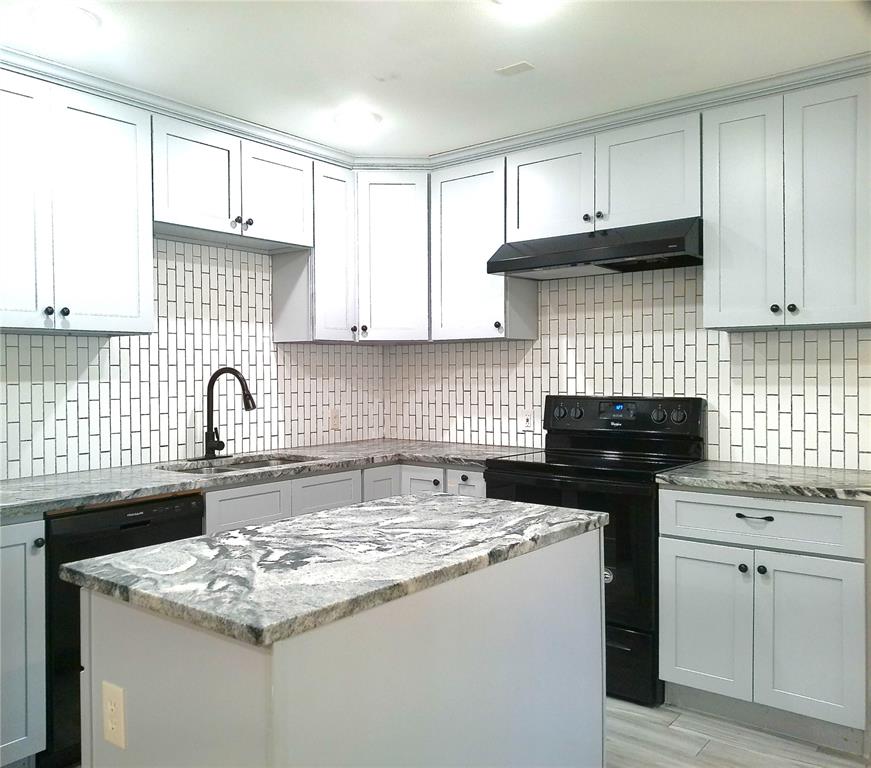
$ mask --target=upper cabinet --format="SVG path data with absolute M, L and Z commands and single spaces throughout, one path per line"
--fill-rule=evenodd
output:
M 360 338 L 364 340 L 425 340 L 429 338 L 428 235 L 428 202 L 427 187 L 428 175 L 426 171 L 367 171 L 358 173 L 357 186 L 360 319 Z
M 503 338 L 537 338 L 538 287 L 537 282 L 487 274 L 486 262 L 504 242 L 505 214 L 505 162 L 503 157 L 475 162 L 436 171 L 431 175 L 431 277 L 432 339 Z
M 871 77 L 844 80 L 768 98 L 726 106 L 704 112 L 704 206 L 705 212 L 704 325 L 731 328 L 777 326 L 830 325 L 871 322 L 871 228 L 869 104 Z
M 154 330 L 151 190 L 150 115 L 132 106 L 0 71 L 0 96 L 5 116 L 12 113 L 17 119 L 2 121 L 3 146 L 0 150 L 0 231 L 0 264 L 4 278 L 0 294 L 0 325 L 9 328 L 79 332 L 122 333 L 148 332 Z
M 593 231 L 595 142 L 593 137 L 588 136 L 512 153 L 507 156 L 506 234 L 505 242 L 509 242 Z
M 157 116 L 153 119 L 154 184 L 154 221 L 173 227 L 200 230 L 250 238 L 254 246 L 288 244 L 310 247 L 313 243 L 312 160 L 282 149 L 271 147 L 174 119 Z M 164 227 L 170 234 L 177 231 Z
M 618 227 L 699 216 L 701 204 L 700 155 L 700 118 L 698 112 L 644 123 L 597 134 L 595 138 L 595 216 L 597 229 Z

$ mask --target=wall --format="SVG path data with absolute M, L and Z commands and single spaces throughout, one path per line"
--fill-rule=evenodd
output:
M 544 282 L 541 286 L 540 337 L 537 341 L 424 344 L 385 347 L 384 365 L 386 412 L 384 433 L 390 437 L 533 446 L 541 445 L 540 422 L 544 397 L 550 393 L 601 395 L 680 395 L 705 397 L 708 402 L 708 458 L 715 459 L 871 469 L 871 329 L 725 333 L 701 329 L 701 268 L 690 268 Z M 533 406 L 537 431 L 524 433 L 519 426 L 522 409 Z
M 0 478 L 173 460 L 203 454 L 205 384 L 212 371 L 223 364 L 238 367 L 248 380 L 258 408 L 250 414 L 242 409 L 236 382 L 226 378 L 217 385 L 217 423 L 230 452 L 246 452 L 382 436 L 382 353 L 380 347 L 335 345 L 274 345 L 271 341 L 271 289 L 269 256 L 158 239 L 155 243 L 155 272 L 158 319 L 157 334 L 121 337 L 1 334 L 0 348 Z M 342 428 L 329 430 L 329 405 L 340 407 Z

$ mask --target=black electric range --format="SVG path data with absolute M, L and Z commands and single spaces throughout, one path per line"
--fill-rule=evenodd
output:
M 606 618 L 606 688 L 609 695 L 652 706 L 663 702 L 663 686 L 658 676 L 657 609 L 658 581 L 658 499 L 656 473 L 702 459 L 704 448 L 704 400 L 697 398 L 604 398 L 573 396 L 547 396 L 544 410 L 545 449 L 486 461 L 485 479 L 488 497 L 608 512 L 611 518 L 604 531 Z

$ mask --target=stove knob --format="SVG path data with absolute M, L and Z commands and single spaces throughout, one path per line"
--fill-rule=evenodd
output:
M 584 413 L 583 409 L 578 406 L 573 406 L 570 412 L 572 419 L 577 420 L 581 419 L 583 417 Z
M 652 421 L 656 424 L 661 424 L 665 422 L 668 417 L 667 412 L 659 405 L 651 414 Z
M 671 420 L 676 424 L 680 424 L 684 423 L 687 419 L 687 413 L 681 408 L 677 408 L 671 412 Z
M 567 411 L 566 407 L 562 405 L 557 405 L 554 410 L 554 419 L 560 420 L 566 417 Z

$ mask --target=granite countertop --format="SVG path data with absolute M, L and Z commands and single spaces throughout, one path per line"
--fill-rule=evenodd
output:
M 169 470 L 160 467 L 197 467 L 198 461 L 172 462 L 66 473 L 9 480 L 0 483 L 0 525 L 41 519 L 47 514 L 81 507 L 184 492 L 194 492 L 217 488 L 362 468 L 369 466 L 398 463 L 415 464 L 459 464 L 483 468 L 485 459 L 531 451 L 526 448 L 388 439 L 377 439 L 295 448 L 260 454 L 244 454 L 249 459 L 295 456 L 312 458 L 293 464 L 235 471 L 211 475 L 201 475 Z
M 61 579 L 145 609 L 263 647 L 361 611 L 608 524 L 608 514 L 566 508 L 444 494 L 400 496 L 305 515 L 277 522 L 167 543 L 62 565 Z
M 677 468 L 656 475 L 660 485 L 682 487 L 716 489 L 832 499 L 871 501 L 871 471 L 760 464 L 737 462 L 705 461 Z

